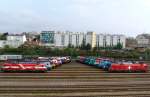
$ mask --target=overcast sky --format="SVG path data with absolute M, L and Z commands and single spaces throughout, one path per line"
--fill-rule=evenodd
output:
M 74 31 L 81 31 L 79 32 L 88 31 L 94 31 L 98 33 L 124 34 L 128 36 L 136 36 L 137 34 L 146 33 L 150 33 L 150 0 L 0 0 L 0 32 L 16 32 L 33 31 L 50 30 L 54 30 L 67 31 L 65 30 Z

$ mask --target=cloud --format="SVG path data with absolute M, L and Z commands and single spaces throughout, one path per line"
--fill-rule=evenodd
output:
M 14 3 L 7 3 L 11 0 L 7 0 L 7 2 L 3 3 L 1 1 L 0 8 L 0 31 L 11 31 L 9 32 L 15 31 L 19 32 L 26 31 L 31 31 L 35 30 L 35 31 L 55 29 L 58 30 L 62 30 L 81 31 L 92 30 L 97 32 L 118 33 L 122 33 L 126 32 L 127 35 L 130 35 L 131 32 L 137 33 L 140 32 L 149 31 L 150 33 L 150 18 L 149 20 L 150 14 L 150 0 L 31 0 L 33 1 L 28 0 L 24 0 L 23 3 L 20 0 L 10 1 Z
M 44 17 L 32 10 L 27 9 L 23 9 L 25 10 L 22 10 L 14 12 L 10 12 L 8 13 L 0 11 L 2 12 L 0 12 L 1 16 L 0 17 L 1 17 L 0 22 L 0 31 L 11 31 L 9 32 L 16 31 L 18 32 L 34 30 L 36 31 L 42 29 L 43 26 L 46 26 L 44 25 L 49 23 L 48 22 L 49 19 Z

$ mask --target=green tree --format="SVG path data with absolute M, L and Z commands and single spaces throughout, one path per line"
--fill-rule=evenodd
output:
M 123 46 L 120 42 L 118 43 L 117 44 L 114 48 L 114 49 L 118 49 L 119 50 L 123 48 Z
M 86 50 L 91 50 L 92 46 L 91 48 L 91 44 L 88 43 L 86 46 Z
M 36 35 L 36 38 L 39 42 L 40 40 L 40 35 Z
M 6 40 L 7 38 L 8 33 L 7 32 L 0 35 L 0 40 Z
M 86 50 L 86 42 L 84 38 L 82 41 L 82 43 L 80 49 L 82 50 Z
M 72 48 L 72 46 L 70 42 L 68 45 L 68 48 Z
M 9 49 L 11 47 L 9 45 L 5 45 L 4 48 L 5 49 Z
M 74 44 L 73 46 L 70 42 L 68 45 L 68 48 L 74 48 Z

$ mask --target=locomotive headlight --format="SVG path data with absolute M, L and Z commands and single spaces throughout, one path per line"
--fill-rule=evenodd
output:
M 4 66 L 1 68 L 10 68 L 10 66 Z
M 35 66 L 35 68 L 41 68 L 41 66 Z
M 131 67 L 131 66 L 129 66 L 128 68 L 130 71 Z
M 147 66 L 147 64 L 143 64 L 143 66 Z
M 47 68 L 44 66 L 35 66 L 36 69 Z

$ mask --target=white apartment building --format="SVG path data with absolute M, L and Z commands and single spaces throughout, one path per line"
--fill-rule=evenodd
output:
M 118 44 L 119 43 L 121 43 L 124 49 L 126 45 L 126 37 L 123 35 L 112 35 L 112 46 L 114 46 Z
M 18 42 L 23 43 L 27 41 L 26 38 L 26 36 L 24 35 L 8 35 L 7 37 L 7 41 L 20 41 Z
M 118 35 L 102 34 L 97 34 L 94 32 L 89 32 L 85 33 L 79 32 L 55 32 L 54 35 L 54 46 L 57 47 L 66 47 L 70 44 L 74 46 L 74 47 L 78 47 L 82 45 L 83 41 L 83 39 L 85 39 L 85 43 L 88 44 L 88 43 L 91 44 L 92 48 L 97 47 L 95 46 L 100 47 L 110 47 L 115 46 L 119 43 L 120 43 L 124 46 L 122 47 L 125 48 L 126 42 L 126 37 L 123 35 Z
M 87 43 L 91 44 L 92 49 L 93 48 L 96 47 L 96 33 L 94 32 L 87 32 L 86 37 L 86 44 L 89 44 Z
M 76 37 L 77 40 L 76 43 L 77 41 L 77 46 L 81 46 L 83 42 L 84 37 L 85 37 L 84 33 L 80 32 L 76 34 L 77 39 Z
M 106 34 L 105 37 L 104 45 L 105 47 L 109 47 L 112 46 L 112 36 L 110 34 Z
M 117 45 L 117 44 L 119 41 L 119 36 L 117 35 L 113 35 L 112 38 L 112 45 Z
M 126 42 L 126 37 L 123 35 L 117 35 L 103 34 L 98 34 L 96 35 L 97 37 L 96 42 L 96 46 L 99 47 L 110 47 L 115 46 L 119 43 L 120 43 L 124 46 L 122 47 L 125 48 Z
M 76 47 L 81 46 L 82 43 L 84 38 L 84 33 L 81 33 L 78 32 L 70 34 L 70 44 Z
M 70 33 L 69 32 L 65 32 L 67 33 L 63 34 L 62 42 L 65 42 L 62 44 L 66 47 L 70 44 L 71 40 L 70 39 Z M 63 41 L 63 39 L 64 39 L 64 40 Z
M 97 34 L 96 37 L 96 46 L 99 47 L 104 47 L 104 40 L 105 42 L 104 38 L 105 40 L 105 35 L 101 34 Z
M 63 47 L 64 43 L 63 41 L 62 43 L 63 35 L 61 32 L 56 32 L 54 36 L 55 37 L 54 40 L 55 46 L 62 47 Z
M 3 48 L 6 44 L 7 46 L 6 41 L 6 40 L 0 40 L 0 48 Z
M 70 44 L 74 46 L 75 47 L 80 46 L 82 43 L 84 35 L 84 33 L 80 33 L 76 32 L 77 33 L 69 32 L 64 33 L 66 32 L 56 32 L 54 36 L 55 44 L 56 47 L 66 47 Z
M 70 40 L 71 40 L 70 44 L 74 45 L 72 46 L 77 46 L 77 35 L 76 34 L 72 34 L 71 36 L 70 34 Z
M 143 47 L 150 47 L 150 34 L 140 34 L 142 35 L 138 35 L 136 38 L 138 46 Z
M 7 38 L 7 40 L 1 40 L 0 43 L 0 47 L 2 48 L 7 45 L 11 47 L 16 48 L 20 46 L 26 42 L 27 40 L 26 41 L 26 36 L 24 35 L 8 35 Z
M 70 40 L 70 33 L 66 32 L 68 33 L 62 32 L 56 32 L 54 35 L 54 43 L 56 47 L 67 47 L 71 41 Z
M 123 35 L 119 35 L 119 39 L 118 39 L 121 44 L 122 44 L 123 48 L 126 48 L 126 37 Z
M 14 48 L 18 47 L 26 42 L 27 40 L 25 35 L 8 35 L 7 38 L 6 44 L 10 46 L 10 47 L 14 47 Z

